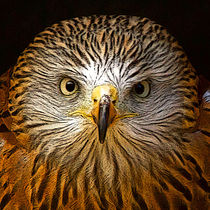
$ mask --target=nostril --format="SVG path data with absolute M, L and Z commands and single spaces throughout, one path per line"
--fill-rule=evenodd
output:
M 94 103 L 98 102 L 97 101 L 97 99 L 94 99 Z
M 112 102 L 114 106 L 116 104 L 116 100 L 114 100 Z

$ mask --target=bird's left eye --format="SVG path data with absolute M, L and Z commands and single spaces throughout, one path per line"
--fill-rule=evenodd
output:
M 136 83 L 133 88 L 136 95 L 138 95 L 140 97 L 147 97 L 149 95 L 150 91 L 150 86 L 148 82 L 146 81 L 143 81 Z
M 63 80 L 62 78 L 60 85 L 60 89 L 63 94 L 68 96 L 73 94 L 74 93 L 78 90 L 78 86 L 76 82 L 76 81 L 73 80 L 69 78 L 64 78 Z

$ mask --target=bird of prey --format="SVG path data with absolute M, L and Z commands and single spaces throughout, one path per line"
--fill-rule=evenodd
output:
M 27 210 L 62 209 L 125 209 L 181 209 L 208 209 L 209 176 L 210 104 L 210 90 L 208 81 L 200 80 L 182 48 L 175 39 L 165 28 L 146 18 L 118 15 L 108 15 L 94 16 L 75 18 L 59 22 L 41 32 L 19 57 L 16 64 L 0 77 L 0 209 L 8 210 L 15 209 Z

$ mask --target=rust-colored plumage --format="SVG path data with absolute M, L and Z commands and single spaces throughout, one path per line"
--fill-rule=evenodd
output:
M 209 173 L 210 93 L 209 81 L 198 77 L 183 50 L 172 36 L 161 26 L 145 18 L 125 16 L 90 16 L 63 21 L 56 24 L 37 35 L 34 40 L 26 49 L 19 58 L 16 65 L 0 77 L 0 209 L 102 209 L 208 209 Z

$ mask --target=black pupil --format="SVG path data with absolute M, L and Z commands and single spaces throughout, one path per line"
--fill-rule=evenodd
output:
M 66 90 L 70 92 L 74 91 L 75 87 L 75 83 L 72 81 L 68 81 L 66 84 Z
M 144 85 L 143 85 L 140 83 L 139 83 L 135 85 L 135 92 L 138 94 L 142 94 L 144 91 Z

